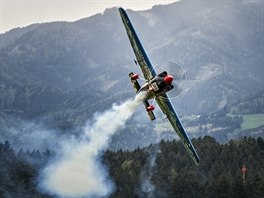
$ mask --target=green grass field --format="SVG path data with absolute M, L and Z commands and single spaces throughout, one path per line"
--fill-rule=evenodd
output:
M 243 117 L 243 123 L 241 125 L 241 129 L 243 130 L 255 128 L 259 126 L 264 125 L 264 114 L 249 114 L 247 115 L 242 115 Z

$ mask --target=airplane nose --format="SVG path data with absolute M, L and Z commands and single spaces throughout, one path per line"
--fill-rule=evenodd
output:
M 173 76 L 169 75 L 168 75 L 164 77 L 164 82 L 167 84 L 171 84 L 173 80 Z

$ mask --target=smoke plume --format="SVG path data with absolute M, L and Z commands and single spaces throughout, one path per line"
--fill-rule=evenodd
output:
M 149 148 L 149 152 L 150 154 L 145 165 L 144 166 L 140 174 L 140 185 L 138 189 L 136 189 L 136 195 L 140 198 L 150 198 L 155 197 L 155 186 L 152 182 L 151 179 L 153 175 L 153 173 L 156 167 L 156 158 L 159 151 L 159 145 L 157 144 L 155 144 Z
M 137 95 L 134 100 L 127 101 L 120 105 L 114 104 L 111 109 L 106 111 L 103 113 L 95 115 L 93 120 L 89 121 L 87 125 L 85 126 L 82 140 L 73 138 L 70 140 L 65 141 L 61 143 L 61 153 L 58 154 L 59 157 L 53 162 L 43 169 L 39 177 L 39 187 L 41 190 L 60 197 L 103 197 L 109 195 L 114 189 L 114 185 L 110 179 L 106 169 L 101 161 L 100 156 L 107 147 L 111 136 L 119 129 L 124 126 L 126 122 L 132 115 L 137 106 L 143 101 L 145 94 L 142 93 Z

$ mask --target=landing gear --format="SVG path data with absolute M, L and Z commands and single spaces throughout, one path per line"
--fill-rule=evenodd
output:
M 152 111 L 156 108 L 152 105 L 151 105 L 147 107 L 147 111 Z

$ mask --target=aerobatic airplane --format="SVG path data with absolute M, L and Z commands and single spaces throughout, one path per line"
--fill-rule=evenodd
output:
M 129 39 L 136 57 L 135 63 L 139 65 L 143 73 L 146 83 L 141 87 L 137 80 L 139 79 L 139 75 L 132 72 L 129 75 L 130 78 L 136 92 L 138 93 L 144 90 L 147 94 L 145 101 L 143 102 L 146 108 L 147 113 L 152 121 L 155 120 L 155 116 L 153 112 L 154 106 L 149 104 L 148 100 L 151 99 L 155 100 L 164 114 L 165 114 L 174 129 L 179 136 L 184 146 L 196 165 L 200 164 L 199 163 L 199 157 L 182 124 L 167 94 L 166 93 L 174 88 L 172 84 L 173 76 L 170 75 L 165 71 L 157 75 L 157 74 L 150 61 L 145 51 L 127 14 L 123 8 L 119 8 L 120 15 L 125 28 Z

